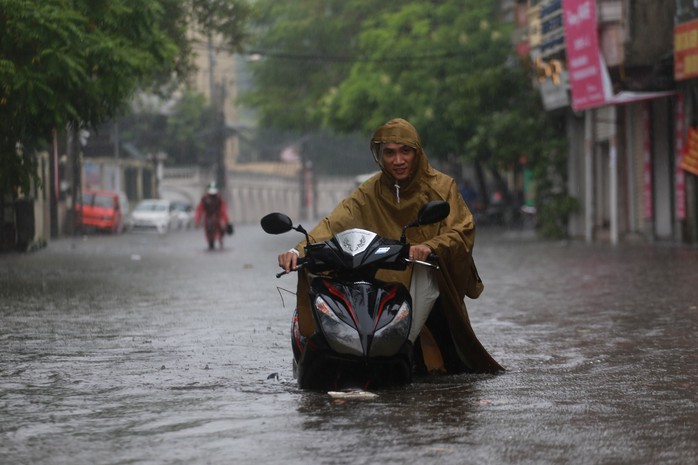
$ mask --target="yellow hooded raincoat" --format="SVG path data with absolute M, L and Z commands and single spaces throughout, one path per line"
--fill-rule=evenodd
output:
M 415 168 L 410 178 L 398 184 L 384 171 L 374 176 L 361 185 L 310 232 L 311 241 L 323 241 L 342 231 L 357 227 L 373 231 L 383 237 L 396 239 L 401 236 L 403 226 L 417 218 L 419 209 L 429 201 L 446 200 L 451 208 L 449 216 L 440 223 L 407 229 L 407 239 L 410 244 L 424 243 L 440 256 L 441 271 L 437 272 L 440 292 L 439 302 L 450 330 L 450 338 L 465 369 L 474 372 L 496 372 L 503 369 L 479 342 L 471 326 L 464 301 L 464 295 L 476 299 L 484 289 L 472 257 L 475 227 L 472 215 L 461 196 L 453 179 L 431 167 L 422 148 L 418 133 L 410 123 L 402 119 L 393 119 L 377 130 L 371 140 L 371 149 L 378 163 L 379 143 L 388 142 L 404 144 L 416 149 Z M 309 286 L 307 273 L 299 273 L 298 292 L 298 311 L 301 334 L 311 335 L 316 329 L 307 298 Z M 403 271 L 380 270 L 377 275 L 378 280 L 402 282 L 409 290 L 412 268 Z M 296 248 L 302 256 L 305 243 L 301 242 Z M 444 338 L 442 334 L 440 342 L 437 336 L 436 343 L 443 348 Z

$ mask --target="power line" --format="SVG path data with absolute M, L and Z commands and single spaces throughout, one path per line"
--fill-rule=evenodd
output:
M 428 52 L 412 55 L 385 56 L 383 57 L 372 57 L 365 55 L 350 55 L 317 53 L 303 53 L 263 50 L 251 50 L 244 53 L 248 58 L 249 61 L 258 61 L 262 59 L 275 59 L 293 61 L 326 62 L 345 63 L 351 63 L 362 62 L 371 63 L 424 61 L 435 61 L 469 56 L 469 52 L 463 51 L 458 51 Z M 206 42 L 195 37 L 191 42 L 204 49 L 207 45 Z M 216 45 L 216 50 L 226 50 L 226 46 Z
M 326 54 L 279 52 L 273 51 L 253 50 L 246 53 L 252 62 L 267 58 L 294 61 L 331 62 L 344 63 L 367 62 L 378 63 L 391 62 L 435 61 L 469 56 L 466 51 L 451 51 L 436 53 L 427 53 L 415 55 L 406 55 L 375 57 L 371 57 L 364 55 L 340 55 Z

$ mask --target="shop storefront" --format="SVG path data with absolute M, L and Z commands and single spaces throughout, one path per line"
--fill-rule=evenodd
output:
M 680 103 L 680 113 L 677 119 L 677 141 L 680 145 L 677 155 L 675 170 L 677 188 L 675 202 L 677 215 L 682 222 L 683 239 L 687 242 L 698 243 L 698 100 L 698 8 L 694 7 L 695 2 L 684 0 L 677 2 L 676 21 L 674 29 L 674 78 L 681 96 Z

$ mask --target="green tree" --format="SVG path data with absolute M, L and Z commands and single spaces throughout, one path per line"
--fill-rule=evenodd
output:
M 333 1 L 300 0 L 292 5 L 268 0 L 259 0 L 260 14 L 256 46 L 263 60 L 253 66 L 256 88 L 244 97 L 243 102 L 254 105 L 259 112 L 261 124 L 288 129 L 305 129 L 325 126 L 340 130 L 369 132 L 387 119 L 400 115 L 413 121 L 434 151 L 442 154 L 463 153 L 478 117 L 510 104 L 510 67 L 506 67 L 511 51 L 508 29 L 497 22 L 498 2 L 477 0 L 409 1 L 398 4 L 373 0 Z
M 254 77 L 254 88 L 241 97 L 241 102 L 257 111 L 260 126 L 287 130 L 306 131 L 322 128 L 323 124 L 323 102 L 330 91 L 338 86 L 347 78 L 356 58 L 358 35 L 365 20 L 377 12 L 389 8 L 388 2 L 369 0 L 299 0 L 292 2 L 282 2 L 275 0 L 257 0 L 255 4 L 254 39 L 249 55 L 256 60 L 250 67 Z
M 256 106 L 262 123 L 286 129 L 306 130 L 322 126 L 346 132 L 357 131 L 366 134 L 388 119 L 399 116 L 408 119 L 418 128 L 430 155 L 439 158 L 456 156 L 492 171 L 496 179 L 502 167 L 516 167 L 523 155 L 534 168 L 539 186 L 546 186 L 547 178 L 560 176 L 546 168 L 552 154 L 564 160 L 564 152 L 559 149 L 560 131 L 546 116 L 528 73 L 513 55 L 510 26 L 499 21 L 499 2 L 495 0 L 459 0 L 384 2 L 367 0 L 350 2 L 355 9 L 343 9 L 341 3 L 298 0 L 292 8 L 266 0 L 259 0 L 265 7 L 257 45 L 263 59 L 253 67 L 257 88 L 243 100 Z M 484 182 L 480 180 L 481 194 L 485 195 Z
M 400 8 L 371 18 L 364 24 L 359 40 L 362 55 L 367 58 L 354 64 L 350 75 L 326 101 L 324 121 L 341 128 L 370 130 L 390 118 L 400 115 L 412 121 L 423 136 L 424 142 L 435 156 L 464 155 L 479 122 L 490 115 L 517 110 L 512 104 L 522 86 L 516 85 L 517 67 L 508 65 L 511 53 L 509 28 L 497 21 L 497 2 L 477 0 L 452 0 L 439 2 L 412 1 L 403 3 Z
M 175 164 L 189 164 L 194 161 L 202 162 L 207 160 L 209 164 L 215 161 L 207 159 L 206 149 L 210 144 L 206 142 L 214 138 L 218 122 L 217 115 L 213 107 L 207 104 L 205 95 L 187 90 L 178 101 L 172 113 L 167 120 L 166 137 L 162 147 L 169 157 L 168 161 Z
M 52 130 L 69 124 L 75 127 L 97 124 L 115 113 L 143 80 L 158 73 L 165 73 L 177 54 L 177 49 L 158 27 L 162 22 L 162 8 L 153 0 L 138 2 L 99 2 L 56 0 L 31 1 L 1 0 L 0 30 L 2 35 L 0 55 L 0 80 L 3 84 L 0 109 L 1 154 L 3 166 L 2 186 L 4 193 L 18 181 L 26 187 L 30 165 L 27 161 L 31 151 L 26 149 L 24 163 L 18 165 L 15 148 L 19 142 L 26 148 L 50 136 Z
M 214 32 L 223 34 L 232 50 L 239 48 L 244 35 L 242 25 L 250 11 L 245 0 L 66 0 L 0 0 L 0 168 L 0 188 L 4 193 L 20 187 L 26 190 L 33 175 L 31 147 L 49 137 L 53 129 L 69 125 L 74 128 L 95 126 L 119 113 L 138 89 L 164 89 L 163 83 L 180 82 L 192 68 L 190 53 L 192 40 L 187 33 L 189 23 L 199 25 L 200 29 L 212 28 Z
M 118 118 L 117 122 L 119 129 L 121 142 L 130 144 L 141 152 L 153 154 L 163 152 L 167 154 L 166 164 L 187 165 L 198 162 L 203 162 L 207 155 L 206 149 L 210 144 L 210 140 L 216 136 L 215 132 L 218 128 L 219 122 L 215 109 L 209 104 L 204 94 L 186 88 L 166 113 L 159 104 L 154 104 L 150 99 L 132 107 L 129 113 Z M 213 160 L 205 160 L 210 164 Z

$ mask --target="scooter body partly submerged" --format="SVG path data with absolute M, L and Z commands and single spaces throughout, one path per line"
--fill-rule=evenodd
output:
M 305 268 L 311 276 L 309 295 L 311 312 L 318 330 L 306 337 L 300 334 L 297 310 L 294 315 L 292 327 L 292 343 L 294 358 L 294 372 L 300 388 L 326 390 L 356 387 L 366 389 L 404 384 L 412 381 L 413 363 L 413 347 L 408 338 L 413 321 L 413 309 L 410 294 L 402 283 L 378 281 L 375 276 L 379 269 L 403 270 L 412 263 L 435 267 L 436 257 L 432 255 L 428 263 L 409 259 L 409 245 L 405 238 L 406 228 L 439 222 L 448 215 L 450 208 L 447 202 L 431 202 L 422 208 L 417 219 L 404 227 L 400 240 L 384 238 L 371 231 L 357 228 L 341 232 L 329 240 L 310 244 L 307 232 L 300 226 L 294 227 L 290 217 L 280 213 L 272 213 L 262 218 L 262 227 L 269 234 L 280 234 L 294 229 L 306 235 L 305 256 L 299 259 L 297 269 Z

